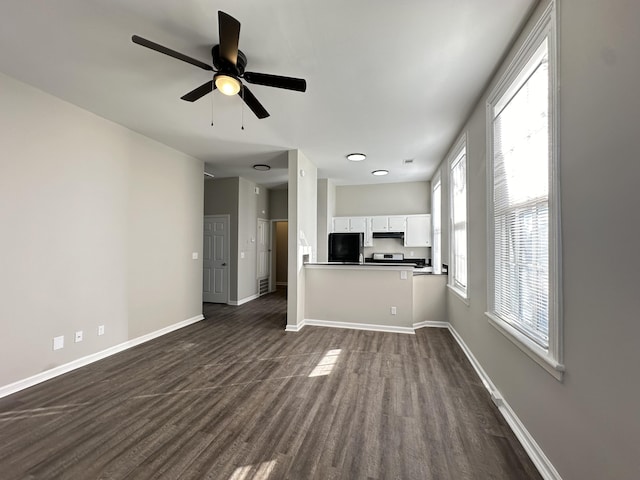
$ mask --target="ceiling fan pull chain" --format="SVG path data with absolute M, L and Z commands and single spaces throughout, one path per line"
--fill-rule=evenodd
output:
M 245 105 L 244 98 L 244 92 L 245 90 L 243 85 L 242 88 L 242 98 L 241 115 L 241 130 L 244 130 L 244 103 Z
M 211 90 L 211 125 L 213 128 L 213 90 Z

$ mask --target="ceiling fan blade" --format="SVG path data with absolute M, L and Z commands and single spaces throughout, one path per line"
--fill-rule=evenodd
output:
M 243 78 L 249 83 L 273 87 L 305 92 L 306 90 L 306 80 L 297 78 L 274 75 L 252 72 L 245 72 Z
M 218 11 L 219 33 L 220 55 L 235 66 L 237 62 L 238 49 L 240 29 L 240 23 L 236 19 L 221 11 Z
M 193 102 L 197 100 L 216 89 L 215 83 L 212 80 L 207 82 L 193 90 L 181 97 L 181 99 L 186 101 Z
M 132 35 L 132 41 L 135 43 L 159 52 L 172 57 L 209 71 L 213 71 L 213 69 L 210 65 L 178 52 L 136 35 Z
M 245 103 L 253 112 L 257 117 L 257 118 L 262 119 L 267 117 L 270 115 L 262 105 L 247 87 L 243 85 L 241 91 L 237 94 L 242 97 Z

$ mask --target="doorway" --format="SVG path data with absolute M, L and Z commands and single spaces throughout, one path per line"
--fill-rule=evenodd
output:
M 272 238 L 271 259 L 272 264 L 271 273 L 271 291 L 275 291 L 278 287 L 282 288 L 286 288 L 287 284 L 288 266 L 288 220 L 272 220 L 272 231 L 271 240 Z

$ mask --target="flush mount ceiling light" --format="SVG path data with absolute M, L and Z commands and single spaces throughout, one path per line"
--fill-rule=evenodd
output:
M 387 170 L 382 169 L 378 170 L 375 170 L 370 173 L 375 176 L 383 176 L 388 174 L 390 172 Z
M 211 178 L 214 178 L 214 174 L 210 173 L 205 171 L 204 174 L 204 176 Z
M 260 171 L 266 171 L 270 170 L 271 167 L 269 165 L 263 164 L 255 164 L 254 166 L 253 164 L 253 169 Z
M 218 90 L 222 93 L 226 95 L 231 96 L 236 95 L 240 91 L 241 85 L 239 80 L 233 76 L 225 74 L 219 73 L 215 75 L 215 85 Z
M 348 154 L 346 157 L 348 160 L 356 162 L 365 160 L 366 159 L 366 155 L 362 153 L 350 153 L 352 154 Z

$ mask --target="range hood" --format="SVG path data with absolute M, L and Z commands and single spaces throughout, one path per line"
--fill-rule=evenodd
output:
M 373 238 L 389 238 L 400 239 L 404 239 L 404 233 L 402 232 L 373 232 L 372 235 Z

